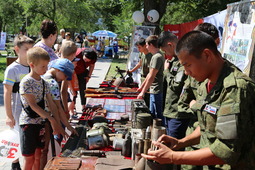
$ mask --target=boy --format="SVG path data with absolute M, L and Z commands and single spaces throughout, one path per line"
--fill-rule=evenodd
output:
M 131 72 L 131 73 L 135 71 L 141 67 L 141 83 L 143 83 L 146 77 L 149 72 L 149 66 L 151 59 L 152 55 L 148 50 L 146 47 L 146 43 L 144 38 L 142 38 L 135 43 L 140 53 L 140 57 L 139 55 L 140 60 L 137 64 L 132 70 L 131 70 L 127 72 Z M 147 93 L 145 93 L 144 99 L 146 103 L 147 106 L 149 106 L 150 102 L 150 95 Z
M 20 96 L 18 92 L 19 90 L 19 84 L 21 80 L 25 75 L 29 73 L 29 67 L 27 61 L 27 56 L 26 54 L 27 50 L 33 47 L 34 41 L 30 38 L 26 36 L 20 35 L 19 35 L 15 38 L 14 43 L 14 49 L 17 55 L 18 55 L 18 59 L 6 68 L 5 73 L 4 82 L 3 80 L 4 88 L 4 104 L 6 112 L 7 119 L 6 120 L 6 125 L 10 126 L 10 128 L 14 128 L 15 130 L 19 131 L 19 117 L 21 113 L 22 109 L 22 107 L 20 101 Z M 12 164 L 12 170 L 20 170 L 19 160 L 15 160 Z
M 63 136 L 67 136 L 62 127 L 57 123 L 58 115 L 54 109 L 55 105 L 50 94 L 49 85 L 40 77 L 47 71 L 48 65 L 50 58 L 48 54 L 45 50 L 40 47 L 34 47 L 27 51 L 27 57 L 28 63 L 31 69 L 30 73 L 23 78 L 20 84 L 20 95 L 23 110 L 20 116 L 20 128 L 21 151 L 24 158 L 24 170 L 39 169 L 40 165 L 40 160 L 41 150 L 44 146 L 44 134 L 45 132 L 43 123 L 48 120 L 52 126 L 53 134 L 62 134 Z M 45 100 L 47 100 L 47 104 L 52 113 L 54 117 L 52 118 L 50 113 L 45 111 Z
M 67 40 L 62 42 L 62 45 L 60 50 L 61 54 L 61 58 L 66 58 L 72 61 L 75 56 L 75 55 L 77 48 L 74 42 Z M 61 101 L 64 108 L 64 114 L 67 119 L 69 119 L 68 104 L 67 105 L 68 98 L 67 89 L 68 85 L 68 81 L 64 80 L 61 84 L 61 87 L 59 87 L 61 94 Z M 44 169 L 45 166 L 47 162 L 48 148 L 50 140 L 50 133 L 46 131 L 45 138 L 46 138 L 45 143 L 45 147 L 42 152 L 41 161 L 41 168 L 39 169 Z M 53 60 L 49 63 L 48 68 L 50 69 L 54 63 L 58 61 L 58 59 L 54 60 Z M 48 129 L 48 124 L 47 125 L 46 123 L 45 128 Z M 58 138 L 57 140 L 62 140 L 62 138 Z M 59 112 L 62 114 L 63 114 L 63 112 Z M 69 80 L 69 78 L 66 79 Z
M 150 110 L 153 117 L 162 119 L 162 125 L 164 125 L 164 118 L 162 114 L 163 93 L 163 76 L 164 64 L 165 60 L 163 55 L 160 52 L 158 46 L 158 37 L 155 35 L 150 35 L 146 40 L 146 48 L 147 48 L 149 52 L 151 52 L 153 56 L 152 56 L 150 64 L 150 70 L 148 75 L 147 75 L 145 80 L 141 86 L 138 90 L 140 93 L 137 98 L 142 100 L 144 96 L 148 89 L 150 88 Z
M 75 70 L 72 76 L 72 79 L 68 85 L 68 89 L 70 97 L 70 100 L 67 102 L 69 103 L 68 108 L 70 114 L 71 111 L 72 117 L 72 118 L 76 119 L 77 117 L 76 107 L 75 106 L 76 102 L 77 94 L 79 90 L 79 85 L 77 76 L 75 72 Z M 72 62 L 74 66 L 74 69 L 77 65 L 77 62 L 81 59 L 77 58 L 74 58 L 72 61 Z
M 43 77 L 46 82 L 48 82 L 48 83 L 50 87 L 50 92 L 53 100 L 57 107 L 57 111 L 58 110 L 61 123 L 63 123 L 66 128 L 73 133 L 77 133 L 71 126 L 68 122 L 67 118 L 65 116 L 61 116 L 61 115 L 65 115 L 65 113 L 61 104 L 60 99 L 60 92 L 59 85 L 58 83 L 62 81 L 68 79 L 66 78 L 71 79 L 74 70 L 74 66 L 71 61 L 65 58 L 61 58 L 55 61 L 51 67 L 46 73 Z
M 68 40 L 70 41 L 65 41 L 62 45 L 60 50 L 61 54 L 61 58 L 66 58 L 72 62 L 76 55 L 77 48 L 76 44 L 72 41 Z M 61 95 L 62 103 L 64 107 L 64 110 L 66 114 L 67 118 L 69 118 L 68 103 L 68 91 L 67 93 L 68 86 L 68 82 L 67 80 L 70 80 L 73 78 L 71 77 L 63 81 L 61 85 Z
M 66 58 L 70 60 L 71 61 L 75 58 L 77 49 L 77 47 L 73 41 L 68 40 L 66 41 L 62 44 L 60 51 L 61 53 L 61 58 Z

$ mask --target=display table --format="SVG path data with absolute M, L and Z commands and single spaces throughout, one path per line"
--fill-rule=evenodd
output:
M 119 129 L 125 129 L 131 126 L 129 122 L 125 122 L 128 124 L 113 126 L 116 125 L 115 121 L 120 121 L 122 115 L 128 115 L 128 118 L 131 119 L 131 105 L 132 99 L 102 98 L 88 98 L 85 111 L 81 115 L 78 120 L 74 120 L 75 124 L 76 130 L 80 136 L 72 136 L 67 140 L 62 149 L 60 156 L 53 159 L 48 162 L 45 169 L 82 169 L 95 169 L 97 164 L 98 167 L 104 167 L 105 165 L 104 161 L 108 162 L 112 161 L 116 163 L 115 167 L 128 168 L 134 166 L 134 161 L 127 157 L 124 158 L 119 150 L 113 147 L 113 143 L 114 137 L 120 135 L 115 133 L 119 133 L 123 131 Z M 88 136 L 95 121 L 107 122 L 108 126 L 106 132 L 107 130 L 107 136 L 109 140 L 104 146 L 98 149 L 88 149 L 96 144 L 100 145 L 101 139 L 99 138 L 103 135 L 98 135 L 96 140 L 100 141 L 93 144 L 89 144 L 94 142 L 95 138 L 89 138 Z M 98 112 L 98 107 L 102 110 L 107 112 L 104 118 L 95 116 L 95 112 Z M 88 153 L 82 154 L 85 152 L 96 152 L 94 153 Z M 110 158 L 107 154 L 111 153 Z M 119 161 L 113 161 L 114 159 Z

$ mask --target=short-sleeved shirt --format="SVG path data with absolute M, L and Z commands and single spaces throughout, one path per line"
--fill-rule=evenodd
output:
M 59 84 L 52 76 L 51 74 L 44 74 L 43 77 L 44 80 L 48 83 L 50 90 L 51 95 L 53 100 L 59 100 L 61 99 L 60 95 L 60 91 Z
M 163 77 L 164 65 L 165 59 L 163 55 L 159 52 L 155 54 L 154 54 L 151 59 L 150 65 L 150 69 L 154 69 L 158 70 L 157 74 L 156 75 L 153 83 L 151 84 L 150 88 L 150 92 L 154 94 L 158 94 L 163 92 Z
M 60 45 L 62 45 L 62 42 L 64 38 L 60 35 L 58 35 L 57 39 L 57 43 Z
M 59 58 L 55 53 L 53 49 L 49 47 L 41 41 L 40 41 L 33 46 L 38 47 L 40 47 L 47 51 L 50 57 L 50 61 L 54 60 Z
M 227 62 L 225 62 L 219 77 L 215 85 L 208 94 L 206 87 L 208 80 L 201 83 L 197 90 L 197 97 L 196 102 L 191 108 L 197 112 L 199 124 L 201 132 L 200 144 L 201 148 L 209 147 L 213 154 L 225 161 L 228 165 L 222 167 L 230 169 L 229 165 L 235 169 L 255 169 L 254 159 L 255 161 L 255 140 L 254 136 L 255 132 L 255 107 L 254 103 L 255 99 L 255 85 L 253 81 L 235 67 Z
M 141 75 L 142 77 L 146 77 L 149 72 L 149 67 L 152 56 L 152 55 L 151 53 L 147 53 L 146 56 L 144 53 L 140 53 L 140 58 L 142 61 L 141 71 Z
M 48 85 L 50 90 L 50 94 L 51 94 L 53 100 L 57 100 L 60 101 L 61 99 L 60 94 L 61 96 L 60 91 L 59 83 L 52 77 L 52 75 L 50 74 L 45 74 L 44 73 L 43 78 Z M 48 106 L 47 108 L 46 106 L 45 110 L 49 112 Z
M 39 80 L 40 81 L 36 80 L 29 75 L 27 75 L 21 80 L 20 85 L 20 95 L 21 101 L 23 105 L 25 108 L 29 106 L 28 103 L 24 97 L 23 94 L 31 94 L 35 96 L 36 102 L 37 103 L 42 99 L 43 95 L 43 79 Z M 20 125 L 29 124 L 41 124 L 44 119 L 40 117 L 34 118 L 29 117 L 25 111 L 23 110 L 20 116 Z M 44 90 L 45 96 L 44 94 L 45 107 L 46 105 L 46 93 L 47 95 L 50 91 L 48 84 L 49 83 L 44 83 Z
M 85 62 L 83 59 L 83 51 L 87 48 L 78 48 L 76 52 L 76 58 L 80 58 L 81 59 L 77 62 L 77 66 L 75 67 L 75 71 L 77 75 L 81 74 L 86 72 L 86 68 L 88 68 L 91 64 L 95 64 L 96 60 L 91 61 L 89 62 Z
M 23 77 L 29 73 L 29 66 L 26 66 L 22 65 L 15 61 L 6 68 L 4 75 L 4 79 L 3 84 L 5 84 L 9 85 L 14 86 L 14 83 L 19 83 L 22 79 Z M 16 122 L 15 126 L 19 126 L 19 118 L 22 110 L 22 106 L 20 100 L 20 95 L 17 91 L 17 93 L 12 93 L 12 113 Z

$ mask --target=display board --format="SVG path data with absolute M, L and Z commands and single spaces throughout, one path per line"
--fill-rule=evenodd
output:
M 140 38 L 144 38 L 145 39 L 149 36 L 154 34 L 155 28 L 156 27 L 148 26 L 134 26 L 133 28 L 133 32 L 130 49 L 129 57 L 127 65 L 127 67 L 129 70 L 135 67 L 139 61 L 139 51 L 135 44 Z M 133 76 L 132 76 L 135 82 L 140 83 L 140 69 L 139 69 L 134 72 L 133 71 Z
M 246 74 L 250 76 L 250 71 L 253 55 L 254 57 L 254 43 L 255 35 L 254 37 L 255 31 L 254 27 L 255 25 L 255 1 L 241 1 L 243 2 L 233 3 L 228 5 L 227 9 L 227 13 L 225 21 L 223 40 L 222 52 L 222 56 L 227 59 L 234 64 Z

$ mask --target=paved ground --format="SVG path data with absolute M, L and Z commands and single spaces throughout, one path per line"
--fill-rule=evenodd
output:
M 99 87 L 99 83 L 100 83 L 104 80 L 107 73 L 110 67 L 111 61 L 111 59 L 103 59 L 99 58 L 95 66 L 94 71 L 90 80 L 88 84 L 87 83 L 87 87 Z M 3 99 L 3 86 L 4 85 L 0 84 L 0 132 L 1 132 L 10 128 L 9 127 L 5 125 L 5 120 L 6 116 L 5 115 L 5 111 Z M 11 163 L 4 162 L 0 160 L 0 169 L 3 170 L 10 170 L 11 168 Z M 81 108 L 79 95 L 78 95 L 76 108 L 78 112 L 81 112 L 82 109 Z M 22 157 L 20 160 L 21 166 L 23 162 L 23 161 Z

